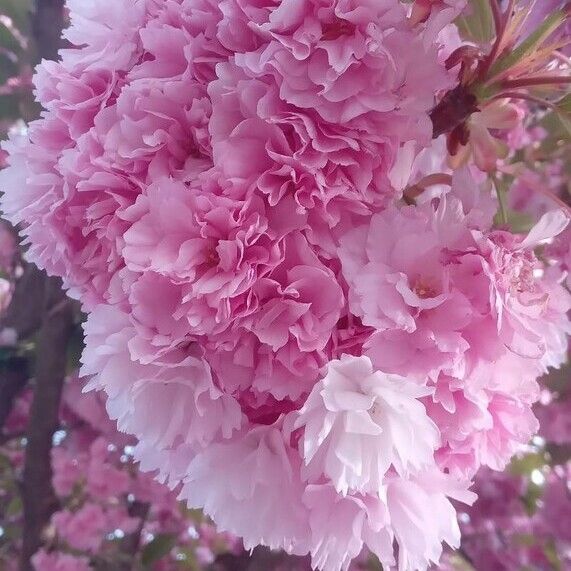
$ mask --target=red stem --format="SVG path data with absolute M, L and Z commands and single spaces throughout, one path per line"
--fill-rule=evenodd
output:
M 548 101 L 531 95 L 523 92 L 512 91 L 507 91 L 497 95 L 492 98 L 493 100 L 506 99 L 518 99 L 527 101 L 535 103 L 553 110 L 557 110 L 556 106 Z
M 500 4 L 499 6 L 498 0 L 490 0 L 490 5 L 494 21 L 494 26 L 496 37 L 499 37 L 503 29 L 504 23 L 504 17 L 501 11 Z
M 490 0 L 490 6 L 492 11 L 495 29 L 495 40 L 489 55 L 485 58 L 479 71 L 480 77 L 485 78 L 487 74 L 497 57 L 511 13 L 510 7 L 513 8 L 513 2 L 508 6 L 508 10 L 503 15 L 497 0 Z
M 526 77 L 510 80 L 504 80 L 501 84 L 502 88 L 512 89 L 548 85 L 562 85 L 571 84 L 571 77 L 561 76 L 552 76 L 546 75 L 544 76 Z

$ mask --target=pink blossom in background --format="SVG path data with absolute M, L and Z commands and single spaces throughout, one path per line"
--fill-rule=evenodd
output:
M 91 552 L 96 552 L 99 550 L 106 525 L 105 517 L 102 509 L 98 506 L 88 504 L 76 512 L 62 511 L 55 514 L 52 520 L 59 536 L 72 548 L 79 550 Z
M 41 549 L 33 558 L 34 567 L 39 571 L 89 571 L 90 568 L 87 559 L 83 557 L 76 557 L 71 555 L 60 553 L 48 553 Z

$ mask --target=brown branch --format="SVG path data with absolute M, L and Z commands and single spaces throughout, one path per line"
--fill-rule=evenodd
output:
M 133 564 L 141 544 L 141 535 L 150 510 L 150 504 L 136 501 L 129 507 L 129 515 L 132 517 L 139 518 L 140 522 L 136 530 L 132 533 L 125 536 L 122 541 L 120 551 L 126 556 L 125 563 L 117 571 L 129 571 L 133 568 Z
M 305 557 L 290 556 L 283 552 L 272 551 L 264 547 L 257 547 L 252 553 L 244 552 L 239 555 L 229 554 L 223 554 L 217 557 L 215 561 L 208 567 L 208 571 L 266 571 L 279 567 L 280 571 L 300 571 L 310 568 L 309 558 Z
M 14 329 L 18 341 L 27 340 L 36 334 L 41 324 L 42 308 L 44 301 L 44 293 L 47 276 L 35 267 L 29 264 L 23 264 L 23 275 L 16 282 L 12 300 L 10 304 L 0 319 L 0 329 L 9 328 Z M 29 379 L 30 373 L 27 358 L 15 356 L 6 359 L 0 366 L 0 433 L 3 427 L 16 399 L 26 386 Z
M 28 363 L 25 358 L 14 357 L 0 363 L 0 434 L 18 396 L 25 387 L 29 377 L 28 370 Z
M 10 304 L 1 318 L 0 323 L 0 328 L 11 328 L 16 331 L 18 340 L 23 340 L 28 339 L 35 334 L 41 325 L 42 313 L 44 299 L 42 294 L 45 289 L 47 278 L 46 274 L 31 264 L 24 264 L 23 269 L 23 273 L 16 283 L 14 293 Z
M 73 330 L 74 315 L 72 302 L 65 298 L 59 281 L 51 277 L 46 283 L 45 297 L 46 303 L 41 326 L 38 337 L 35 370 L 35 390 L 28 423 L 22 486 L 22 497 L 24 512 L 23 539 L 21 562 L 21 571 L 32 571 L 31 558 L 41 545 L 43 532 L 57 506 L 57 501 L 51 484 L 52 474 L 50 457 L 53 435 L 59 424 L 58 417 L 63 385 L 66 373 L 67 349 Z
M 18 341 L 27 339 L 34 335 L 40 327 L 42 315 L 43 293 L 46 287 L 47 276 L 33 265 L 23 263 L 23 275 L 17 281 L 12 301 L 10 305 L 0 320 L 0 328 L 11 328 L 16 331 Z M 36 59 L 56 59 L 58 50 L 62 45 L 61 35 L 64 24 L 64 0 L 35 0 L 35 9 L 31 16 L 31 24 L 36 46 Z M 27 383 L 28 377 L 27 368 L 21 361 L 15 365 L 23 365 L 7 371 L 0 371 L 0 430 L 1 430 L 17 396 Z
M 66 300 L 59 280 L 51 279 L 32 265 L 25 265 L 22 277 L 18 280 L 12 302 L 0 323 L 0 327 L 10 327 L 16 330 L 19 340 L 28 339 L 38 332 L 35 371 L 35 390 L 28 421 L 27 436 L 21 492 L 24 514 L 21 561 L 21 571 L 32 571 L 31 558 L 41 544 L 43 531 L 57 504 L 51 481 L 52 476 L 50 455 L 53 435 L 58 426 L 59 409 L 66 369 L 68 343 L 73 331 L 73 307 L 71 302 Z M 36 59 L 56 59 L 58 49 L 62 46 L 61 34 L 64 23 L 64 0 L 35 0 L 35 9 L 30 18 L 36 46 Z M 29 376 L 26 368 L 20 363 L 18 369 L 2 376 L 0 395 L 4 408 L 0 412 L 6 418 L 18 393 L 23 388 Z
M 57 52 L 63 45 L 63 41 L 61 35 L 64 24 L 64 0 L 35 0 L 35 10 L 32 16 L 32 29 L 35 40 L 38 60 L 43 58 L 47 59 L 56 60 L 58 56 Z

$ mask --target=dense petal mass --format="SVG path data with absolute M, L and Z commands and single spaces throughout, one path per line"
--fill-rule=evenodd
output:
M 36 97 L 45 109 L 40 119 L 5 145 L 9 166 L 0 173 L 1 204 L 6 217 L 22 231 L 29 259 L 62 280 L 87 313 L 82 372 L 90 389 L 105 392 L 109 416 L 138 441 L 133 451 L 142 468 L 179 491 L 190 506 L 204 510 L 220 528 L 241 536 L 248 550 L 260 544 L 310 556 L 315 570 L 344 571 L 367 548 L 388 568 L 398 564 L 400 571 L 425 571 L 440 558 L 443 543 L 458 545 L 458 528 L 452 500 L 472 501 L 465 489 L 482 464 L 499 470 L 538 427 L 531 408 L 538 397 L 537 378 L 565 360 L 571 302 L 563 284 L 570 266 L 566 217 L 541 204 L 544 216 L 525 238 L 494 222 L 498 201 L 472 165 L 449 174 L 444 136 L 432 141 L 431 109 L 455 86 L 464 49 L 453 21 L 466 4 L 463 0 L 432 0 L 412 3 L 399 0 L 68 0 L 70 23 L 59 62 L 42 62 L 35 75 Z M 106 532 L 99 513 L 61 512 L 55 523 L 71 545 L 97 553 L 79 528 L 88 524 Z M 126 491 L 120 473 L 94 467 L 87 485 L 93 495 Z M 56 454 L 58 491 L 69 493 L 78 468 Z M 36 556 L 45 567 L 84 569 L 83 559 L 57 560 L 42 552 Z M 100 417 L 100 407 L 77 413 L 91 423 Z M 94 447 L 89 457 L 104 459 L 105 450 Z
M 241 425 L 242 417 L 239 406 L 233 397 L 223 393 L 214 385 L 208 364 L 190 351 L 173 351 L 151 361 L 140 355 L 134 326 L 130 323 L 129 316 L 105 305 L 100 305 L 91 313 L 85 327 L 88 348 L 83 355 L 83 373 L 93 377 L 87 389 L 105 390 L 108 396 L 107 407 L 110 416 L 117 420 L 119 428 L 160 449 L 167 449 L 186 442 L 205 444 L 213 440 L 219 433 L 228 436 Z
M 392 467 L 397 473 L 406 476 L 434 463 L 434 452 L 439 444 L 440 436 L 437 428 L 427 415 L 419 397 L 430 395 L 430 390 L 411 383 L 402 378 L 375 371 L 368 357 L 343 356 L 341 360 L 329 362 L 326 376 L 316 384 L 300 412 L 295 426 L 304 427 L 302 447 L 308 478 L 318 482 L 322 473 L 332 481 L 339 492 L 374 492 L 380 489 L 387 471 Z
M 485 464 L 497 469 L 503 468 L 518 447 L 528 440 L 537 428 L 530 406 L 538 396 L 536 380 L 550 366 L 560 366 L 566 359 L 571 297 L 550 273 L 543 275 L 542 265 L 533 252 L 534 246 L 559 234 L 567 224 L 565 214 L 556 211 L 547 213 L 525 238 L 490 228 L 490 224 L 482 224 L 485 205 L 474 203 L 464 189 L 453 186 L 453 192 L 437 200 L 437 204 L 389 209 L 372 216 L 366 224 L 352 228 L 341 238 L 339 252 L 343 274 L 349 286 L 349 308 L 374 330 L 363 348 L 377 369 L 410 377 L 434 387 L 435 391 L 428 401 L 429 413 L 441 430 L 444 449 L 438 456 L 449 468 L 462 466 L 470 472 Z

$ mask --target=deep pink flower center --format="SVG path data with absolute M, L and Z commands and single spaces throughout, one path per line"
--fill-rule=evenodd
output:
M 356 28 L 355 25 L 348 21 L 338 18 L 336 18 L 333 22 L 322 24 L 322 40 L 327 41 L 332 41 L 344 36 L 350 36 L 354 34 Z
M 419 278 L 414 285 L 414 291 L 419 298 L 424 299 L 432 298 L 437 296 L 438 294 L 436 287 L 428 280 L 424 278 Z

